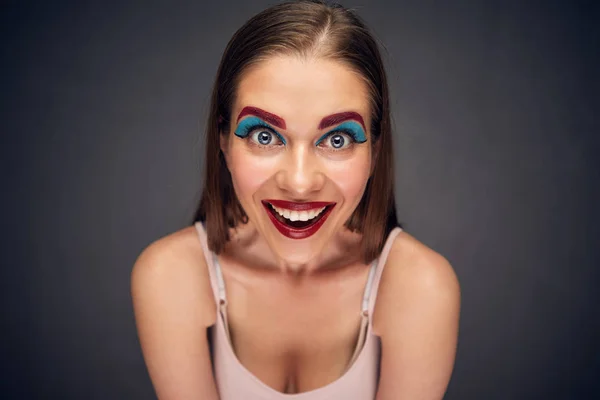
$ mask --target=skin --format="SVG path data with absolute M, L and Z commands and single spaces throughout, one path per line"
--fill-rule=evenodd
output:
M 363 118 L 365 127 L 371 126 L 367 87 L 360 77 L 341 64 L 333 61 L 286 56 L 269 59 L 247 71 L 240 83 L 232 113 L 231 134 L 220 141 L 237 195 L 250 221 L 231 231 L 232 238 L 219 257 L 227 289 L 229 321 L 235 353 L 241 363 L 262 382 L 281 392 L 290 393 L 305 392 L 333 382 L 342 375 L 354 349 L 360 322 L 360 304 L 368 272 L 359 252 L 360 235 L 348 232 L 343 226 L 361 199 L 375 159 L 370 134 L 366 128 L 366 141 L 336 150 L 328 137 L 322 137 L 333 128 L 320 129 L 319 124 L 326 115 L 342 112 L 356 112 Z M 381 374 L 377 399 L 441 399 L 450 378 L 456 350 L 460 295 L 456 277 L 448 261 L 403 231 L 395 239 L 382 276 L 373 322 L 373 330 L 382 340 Z M 137 325 L 143 352 L 158 397 L 162 399 L 217 399 L 205 330 L 216 321 L 216 312 L 203 253 L 194 227 L 189 227 L 156 241 L 141 254 L 133 269 L 132 292 Z M 308 239 L 296 240 L 281 235 L 270 222 L 260 200 L 267 198 L 294 201 L 334 201 L 336 206 L 320 230 Z M 252 115 L 236 118 L 246 107 L 257 107 L 282 118 L 286 124 L 276 128 L 278 139 L 261 148 L 248 134 L 245 138 L 236 135 L 236 128 Z
M 354 111 L 361 115 L 367 127 L 370 123 L 367 87 L 358 77 L 340 64 L 329 61 L 312 61 L 289 57 L 281 57 L 266 62 L 248 72 L 240 84 L 232 115 L 237 116 L 246 106 L 254 106 L 285 119 L 285 129 L 278 128 L 277 133 L 284 139 L 265 147 L 258 147 L 253 140 L 242 140 L 234 135 L 222 136 L 221 148 L 224 153 L 237 196 L 257 233 L 257 254 L 269 254 L 261 260 L 261 265 L 286 271 L 311 271 L 335 260 L 338 247 L 344 246 L 346 233 L 341 229 L 360 201 L 369 176 L 372 158 L 370 142 L 352 144 L 342 150 L 335 150 L 327 140 L 320 140 L 323 134 L 332 129 L 319 129 L 319 123 L 324 117 L 336 113 Z M 262 199 L 283 199 L 293 201 L 329 201 L 338 203 L 322 228 L 306 241 L 286 238 L 276 231 L 269 220 L 261 203 Z M 285 141 L 285 145 L 276 144 Z

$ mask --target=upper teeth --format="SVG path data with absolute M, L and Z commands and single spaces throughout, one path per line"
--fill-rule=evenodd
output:
M 316 209 L 301 211 L 294 211 L 282 208 L 279 208 L 272 205 L 273 209 L 280 215 L 285 218 L 291 221 L 307 221 L 314 218 L 320 214 L 326 207 Z

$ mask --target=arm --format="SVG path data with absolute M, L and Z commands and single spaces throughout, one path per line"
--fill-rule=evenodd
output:
M 446 259 L 418 242 L 403 232 L 395 242 L 385 267 L 380 286 L 374 318 L 374 325 L 381 337 L 382 347 L 381 372 L 377 400 L 435 400 L 442 399 L 450 379 L 454 363 L 457 342 L 460 299 L 459 284 L 452 268 Z
M 178 400 L 197 399 L 218 400 L 213 376 L 206 334 L 206 330 L 214 321 L 216 313 L 208 276 L 200 245 L 194 232 L 188 228 L 155 242 L 142 252 L 133 269 L 131 287 L 137 329 L 145 361 L 158 398 L 162 400 Z

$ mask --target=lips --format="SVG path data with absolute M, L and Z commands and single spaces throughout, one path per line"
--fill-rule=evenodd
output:
M 296 239 L 303 239 L 311 236 L 317 232 L 324 223 L 334 207 L 336 202 L 304 202 L 300 203 L 281 200 L 263 200 L 262 203 L 271 221 L 280 233 L 289 238 Z

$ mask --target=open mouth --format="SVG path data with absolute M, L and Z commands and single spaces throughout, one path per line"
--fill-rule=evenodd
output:
M 315 202 L 297 203 L 280 200 L 263 200 L 262 203 L 266 210 L 269 216 L 271 221 L 282 235 L 295 239 L 300 239 L 308 237 L 316 233 L 326 220 L 336 203 L 330 202 Z

